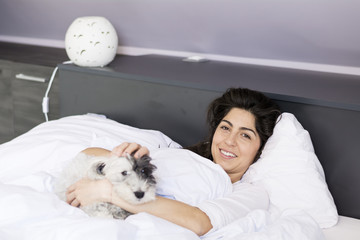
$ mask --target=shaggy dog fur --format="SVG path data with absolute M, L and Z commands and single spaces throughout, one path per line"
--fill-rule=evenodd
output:
M 141 204 L 155 199 L 155 187 L 156 181 L 152 174 L 156 167 L 150 163 L 150 157 L 146 156 L 137 159 L 129 155 L 126 157 L 114 157 L 90 156 L 80 152 L 63 172 L 61 176 L 55 184 L 55 192 L 62 200 L 66 201 L 66 189 L 74 183 L 83 178 L 87 178 L 95 180 L 107 178 L 113 185 L 114 192 L 124 200 L 132 204 Z M 132 214 L 111 203 L 101 202 L 87 206 L 81 207 L 88 215 L 102 217 L 112 217 L 118 219 L 123 219 Z

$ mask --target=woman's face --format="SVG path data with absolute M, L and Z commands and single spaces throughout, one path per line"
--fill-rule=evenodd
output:
M 256 155 L 260 147 L 260 138 L 255 127 L 255 118 L 253 114 L 245 110 L 238 108 L 233 108 L 222 120 L 215 131 L 212 142 L 211 151 L 214 162 L 220 165 L 224 169 L 231 179 L 233 183 L 241 179 L 244 173 L 253 162 Z

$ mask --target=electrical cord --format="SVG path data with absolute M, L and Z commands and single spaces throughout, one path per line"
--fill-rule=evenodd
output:
M 44 114 L 46 122 L 50 121 L 49 120 L 48 118 L 49 106 L 49 100 L 50 100 L 48 96 L 53 82 L 56 74 L 58 70 L 58 67 L 56 66 L 53 71 L 50 79 L 49 82 L 47 89 L 43 98 L 42 105 L 42 110 Z M 66 61 L 61 64 L 69 64 L 74 63 L 71 61 Z

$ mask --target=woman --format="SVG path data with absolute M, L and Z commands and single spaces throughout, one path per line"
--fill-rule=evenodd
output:
M 217 229 L 245 215 L 253 209 L 268 209 L 268 197 L 265 190 L 259 187 L 244 183 L 240 181 L 249 166 L 258 159 L 267 140 L 271 136 L 280 112 L 278 106 L 260 92 L 239 88 L 230 88 L 222 96 L 214 100 L 209 106 L 207 118 L 209 126 L 209 136 L 207 140 L 187 149 L 211 160 L 222 167 L 229 176 L 233 185 L 233 194 L 220 199 L 205 201 L 200 206 L 194 207 L 178 201 L 158 196 L 151 202 L 139 205 L 131 205 L 112 193 L 112 184 L 106 180 L 95 181 L 83 179 L 69 187 L 67 194 L 67 202 L 73 206 L 87 205 L 97 201 L 111 202 L 132 213 L 146 212 L 164 219 L 189 229 L 201 236 L 213 229 Z M 99 148 L 89 148 L 83 151 L 90 155 L 114 155 L 121 156 L 131 152 L 137 157 L 150 153 L 148 149 L 135 143 L 123 143 L 110 151 Z

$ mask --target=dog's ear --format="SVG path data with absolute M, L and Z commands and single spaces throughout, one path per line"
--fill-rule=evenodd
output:
M 143 155 L 140 159 L 140 161 L 146 162 L 150 162 L 152 160 L 150 156 L 146 155 Z
M 134 156 L 128 153 L 127 154 L 126 152 L 125 157 L 128 161 L 132 161 L 133 157 Z
M 141 157 L 140 160 L 142 162 L 146 164 L 148 168 L 149 167 L 151 169 L 151 173 L 155 170 L 157 169 L 156 166 L 151 163 L 152 158 L 150 156 L 146 155 L 145 155 Z
M 135 158 L 132 154 L 126 153 L 125 159 L 126 158 L 133 166 L 135 163 Z
M 96 172 L 100 175 L 105 175 L 105 172 L 104 174 L 103 170 L 106 164 L 103 162 L 101 162 L 97 164 L 96 168 Z

